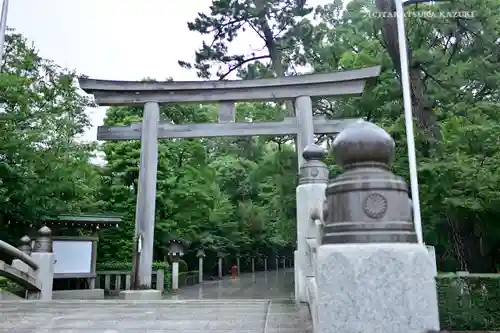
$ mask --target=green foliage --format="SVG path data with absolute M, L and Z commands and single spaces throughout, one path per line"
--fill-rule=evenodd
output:
M 97 266 L 97 271 L 132 271 L 132 264 L 130 261 L 122 262 L 116 261 L 112 261 L 114 262 L 98 263 Z M 162 269 L 166 271 L 170 270 L 170 265 L 166 262 L 153 262 L 152 268 L 155 270 Z
M 113 271 L 128 272 L 132 272 L 132 263 L 130 260 L 123 262 L 117 261 L 103 262 L 97 264 L 97 271 Z M 170 265 L 166 262 L 153 262 L 152 267 L 153 271 L 158 270 L 164 270 L 164 282 L 163 280 L 164 287 L 164 291 L 169 291 L 171 287 L 171 270 Z
M 210 253 L 222 250 L 229 252 L 266 252 L 277 246 L 282 247 L 294 242 L 295 234 L 295 176 L 296 171 L 293 151 L 288 144 L 263 138 L 248 140 L 231 139 L 165 140 L 159 142 L 159 155 L 157 185 L 155 237 L 155 258 L 162 260 L 167 254 L 165 240 L 172 236 L 180 237 L 188 241 L 194 251 L 201 247 Z M 102 231 L 99 246 L 104 250 L 99 260 L 107 263 L 119 254 L 121 262 L 131 259 L 134 225 L 136 188 L 137 187 L 140 142 L 106 142 L 104 147 L 107 163 L 102 172 L 106 176 L 101 192 L 107 195 L 107 209 L 124 213 L 122 228 Z M 177 123 L 202 122 L 210 121 L 216 117 L 214 106 L 182 105 L 169 105 L 161 107 L 161 119 L 170 119 Z M 243 104 L 237 107 L 237 118 L 242 119 L 251 116 L 256 120 L 281 118 L 284 112 L 275 106 L 260 104 Z M 105 124 L 126 124 L 141 120 L 141 112 L 135 108 L 108 108 Z
M 500 328 L 500 276 L 496 275 L 467 277 L 462 277 L 458 278 L 453 273 L 446 276 L 440 276 L 437 279 L 440 319 L 441 328 L 445 330 L 462 331 L 498 331 Z
M 179 273 L 179 288 L 180 288 L 187 285 L 191 285 L 198 284 L 199 282 L 199 271 L 188 271 L 190 272 L 185 272 Z
M 214 37 L 211 43 L 203 42 L 202 46 L 195 54 L 195 64 L 179 61 L 180 65 L 186 68 L 195 68 L 200 78 L 209 78 L 213 75 L 211 71 L 214 64 L 217 68 L 216 73 L 219 79 L 223 79 L 236 70 L 240 77 L 249 78 L 274 76 L 273 72 L 278 76 L 284 76 L 287 65 L 282 58 L 282 52 L 295 48 L 296 44 L 294 31 L 302 18 L 311 12 L 312 8 L 305 6 L 306 1 L 284 0 L 213 0 L 209 14 L 199 13 L 197 18 L 192 22 L 188 22 L 188 28 L 203 35 L 210 35 Z M 267 53 L 262 54 L 253 50 L 247 53 L 231 53 L 229 45 L 239 37 L 247 37 L 249 33 L 253 33 L 262 40 L 263 48 L 267 48 Z M 270 59 L 272 64 L 272 70 L 260 61 L 264 59 Z
M 86 129 L 88 122 L 84 109 L 92 105 L 88 99 L 80 94 L 77 87 L 74 83 L 75 73 L 61 68 L 52 62 L 40 57 L 37 50 L 29 45 L 20 34 L 11 33 L 6 36 L 6 50 L 0 74 L 0 238 L 12 242 L 17 241 L 31 224 L 39 222 L 41 216 L 49 216 L 97 209 L 100 203 L 95 197 L 95 190 L 100 181 L 96 168 L 89 161 L 95 148 L 94 144 L 77 143 L 74 139 Z
M 9 292 L 13 294 L 18 294 L 24 291 L 24 289 L 19 285 L 11 281 L 6 278 L 2 277 L 0 277 L 0 291 L 4 291 Z
M 187 263 L 183 260 L 179 260 L 179 271 L 180 273 L 184 273 L 188 272 L 188 267 Z

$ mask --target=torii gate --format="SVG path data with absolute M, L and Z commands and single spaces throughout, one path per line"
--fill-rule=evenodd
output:
M 80 87 L 87 93 L 94 95 L 97 104 L 101 106 L 143 106 L 144 112 L 142 124 L 133 124 L 129 126 L 99 126 L 97 140 L 141 140 L 140 164 L 136 210 L 136 258 L 134 262 L 133 283 L 136 289 L 150 289 L 151 283 L 154 236 L 155 208 L 158 152 L 158 139 L 175 138 L 191 138 L 233 136 L 286 135 L 297 135 L 297 154 L 300 167 L 303 161 L 302 152 L 309 144 L 314 143 L 314 134 L 336 134 L 358 119 L 330 120 L 313 118 L 311 97 L 330 97 L 350 95 L 358 95 L 363 92 L 366 80 L 378 77 L 380 70 L 380 66 L 340 72 L 253 80 L 203 81 L 152 82 L 100 80 L 85 78 L 79 78 Z M 218 123 L 190 124 L 178 125 L 159 123 L 159 103 L 182 103 L 180 102 L 220 103 Z M 288 100 L 295 100 L 295 109 L 296 117 L 286 118 L 282 121 L 242 123 L 235 122 L 234 102 L 258 100 L 265 101 Z

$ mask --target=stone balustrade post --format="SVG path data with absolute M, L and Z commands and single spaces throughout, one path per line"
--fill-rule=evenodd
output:
M 28 255 L 31 255 L 32 251 L 31 239 L 26 235 L 20 239 L 20 245 L 18 248 L 19 250 Z
M 307 238 L 315 238 L 316 234 L 314 222 L 311 217 L 314 211 L 321 210 L 325 197 L 325 190 L 328 179 L 328 170 L 326 165 L 321 161 L 326 155 L 326 150 L 316 145 L 312 144 L 305 148 L 303 155 L 305 161 L 300 168 L 299 177 L 299 184 L 296 191 L 297 209 L 297 249 L 294 254 L 295 292 L 296 301 L 301 302 L 307 302 L 307 279 L 314 277 L 314 271 L 309 260 L 309 246 L 307 242 Z
M 431 330 L 439 331 L 438 307 L 433 260 L 424 246 L 418 244 L 408 199 L 408 187 L 402 178 L 395 175 L 388 169 L 395 153 L 395 143 L 388 133 L 372 123 L 360 122 L 348 127 L 337 136 L 333 144 L 334 159 L 344 168 L 344 173 L 329 181 L 326 191 L 326 200 L 322 221 L 321 244 L 317 249 L 317 269 L 316 274 L 317 296 L 316 302 L 317 320 L 315 330 L 324 333 L 342 332 L 346 333 L 369 332 L 400 333 L 419 333 Z
M 55 264 L 57 259 L 54 254 L 52 244 L 51 231 L 47 226 L 43 226 L 38 230 L 38 234 L 35 240 L 34 248 L 31 256 L 33 259 L 39 266 L 38 270 L 33 271 L 35 278 L 41 282 L 41 289 L 39 299 L 45 301 L 50 301 L 52 298 L 52 293 L 54 274 Z
M 19 259 L 14 259 L 12 262 L 12 266 L 17 269 L 29 275 L 33 275 L 33 269 L 28 265 L 26 263 Z M 31 239 L 26 235 L 20 239 L 20 244 L 18 248 L 21 251 L 26 254 L 30 256 L 32 252 Z

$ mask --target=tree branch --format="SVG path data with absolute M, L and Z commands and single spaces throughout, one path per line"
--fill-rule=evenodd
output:
M 259 56 L 248 58 L 244 60 L 239 62 L 235 65 L 230 67 L 228 71 L 224 74 L 219 76 L 219 80 L 223 80 L 231 73 L 239 68 L 243 65 L 249 62 L 262 59 L 268 58 L 271 56 L 267 55 L 263 55 L 265 56 Z

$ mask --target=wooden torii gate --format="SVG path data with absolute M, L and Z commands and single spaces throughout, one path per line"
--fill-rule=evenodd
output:
M 358 95 L 363 92 L 366 80 L 377 77 L 380 72 L 380 66 L 340 72 L 253 80 L 152 82 L 99 80 L 86 78 L 79 78 L 80 87 L 87 93 L 94 95 L 97 104 L 101 106 L 132 106 L 144 108 L 143 123 L 126 126 L 99 126 L 97 140 L 141 140 L 140 164 L 136 212 L 136 235 L 137 251 L 134 265 L 133 284 L 136 289 L 150 289 L 151 283 L 154 236 L 155 208 L 158 152 L 158 139 L 177 138 L 190 138 L 234 136 L 285 135 L 297 135 L 297 151 L 299 166 L 303 163 L 302 152 L 309 144 L 314 143 L 314 134 L 336 134 L 358 119 L 330 120 L 313 118 L 311 97 L 330 97 L 350 95 Z M 159 103 L 181 103 L 183 102 L 211 103 L 216 102 L 220 104 L 218 123 L 186 124 L 179 125 L 159 123 Z M 296 117 L 286 118 L 282 121 L 241 123 L 235 121 L 234 103 L 255 100 L 267 101 L 286 100 L 294 100 Z

